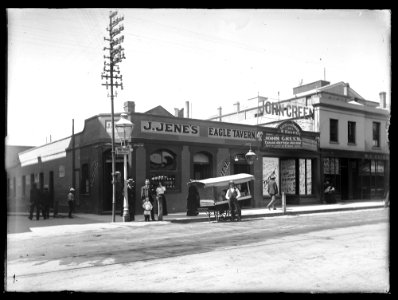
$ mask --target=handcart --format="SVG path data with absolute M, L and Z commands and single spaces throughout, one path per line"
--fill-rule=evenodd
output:
M 241 173 L 237 174 L 198 180 L 193 180 L 188 183 L 188 185 L 195 185 L 198 189 L 200 196 L 201 194 L 200 206 L 198 209 L 199 212 L 205 212 L 211 222 L 211 215 L 213 214 L 216 222 L 230 219 L 230 213 L 228 201 L 225 197 L 225 194 L 228 188 L 229 182 L 232 181 L 237 185 L 241 193 L 241 197 L 237 200 L 241 203 L 249 199 L 252 199 L 249 182 L 254 180 L 254 176 L 246 173 Z

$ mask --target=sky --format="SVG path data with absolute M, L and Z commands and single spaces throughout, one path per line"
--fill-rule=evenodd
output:
M 123 46 L 126 59 L 119 64 L 123 80 L 123 90 L 118 89 L 114 103 L 115 121 L 123 110 L 123 102 L 134 101 L 137 112 L 144 112 L 160 105 L 174 115 L 174 108 L 183 108 L 188 100 L 191 106 L 191 116 L 195 119 L 206 119 L 217 114 L 217 108 L 221 106 L 224 112 L 232 112 L 237 101 L 241 102 L 241 108 L 256 104 L 247 100 L 258 95 L 274 99 L 287 99 L 293 97 L 293 87 L 312 82 L 325 79 L 332 84 L 342 81 L 346 82 L 365 99 L 378 102 L 380 91 L 386 91 L 389 103 L 391 88 L 391 10 L 377 10 L 241 9 L 7 9 L 8 46 L 7 53 L 7 122 L 6 145 L 39 146 L 71 135 L 73 119 L 75 134 L 84 130 L 84 120 L 99 114 L 111 113 L 111 101 L 101 79 L 104 63 L 105 47 L 109 47 L 106 37 L 110 11 L 117 11 L 119 17 L 123 17 Z

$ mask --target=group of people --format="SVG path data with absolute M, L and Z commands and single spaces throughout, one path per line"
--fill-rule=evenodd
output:
M 44 186 L 43 191 L 39 190 L 36 183 L 33 183 L 30 193 L 30 198 L 29 219 L 32 220 L 36 210 L 36 220 L 40 220 L 40 213 L 44 219 L 49 219 L 50 215 L 51 197 L 49 189 L 47 185 Z M 67 199 L 69 208 L 69 212 L 68 217 L 73 219 L 72 214 L 73 208 L 75 196 L 74 197 L 75 190 L 71 187 L 67 195 Z M 55 219 L 58 215 L 58 201 L 53 201 L 53 216 Z
M 166 197 L 165 198 L 166 187 L 162 185 L 162 182 L 158 181 L 158 186 L 156 187 L 151 186 L 149 178 L 145 180 L 145 185 L 141 187 L 141 194 L 142 206 L 144 210 L 144 217 L 146 222 L 150 220 L 155 221 L 155 213 L 154 211 L 157 206 L 158 214 L 158 220 L 161 220 L 162 216 L 168 215 Z M 155 204 L 155 200 L 157 201 L 157 205 Z

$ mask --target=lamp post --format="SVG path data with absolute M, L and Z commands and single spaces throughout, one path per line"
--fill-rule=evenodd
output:
M 124 179 L 123 214 L 123 222 L 127 222 L 130 220 L 128 203 L 127 182 L 127 177 L 128 179 L 127 172 L 128 172 L 127 167 L 127 156 L 130 152 L 130 148 L 127 144 L 131 136 L 134 126 L 134 124 L 127 119 L 127 113 L 122 113 L 119 120 L 115 124 L 118 136 L 121 141 L 121 149 L 117 149 L 117 153 L 118 152 L 124 156 Z

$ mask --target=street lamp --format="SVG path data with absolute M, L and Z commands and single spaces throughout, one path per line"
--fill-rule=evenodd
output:
M 252 165 L 257 158 L 257 155 L 253 152 L 251 148 L 251 144 L 248 145 L 250 145 L 250 149 L 249 150 L 245 155 L 246 160 L 249 165 Z
M 121 149 L 117 149 L 120 154 L 123 154 L 124 158 L 124 182 L 123 217 L 123 222 L 127 222 L 130 220 L 129 213 L 128 201 L 127 186 L 127 156 L 131 150 L 127 144 L 130 139 L 134 126 L 132 122 L 127 119 L 127 113 L 122 113 L 119 120 L 115 124 L 116 130 L 119 137 L 121 141 Z

